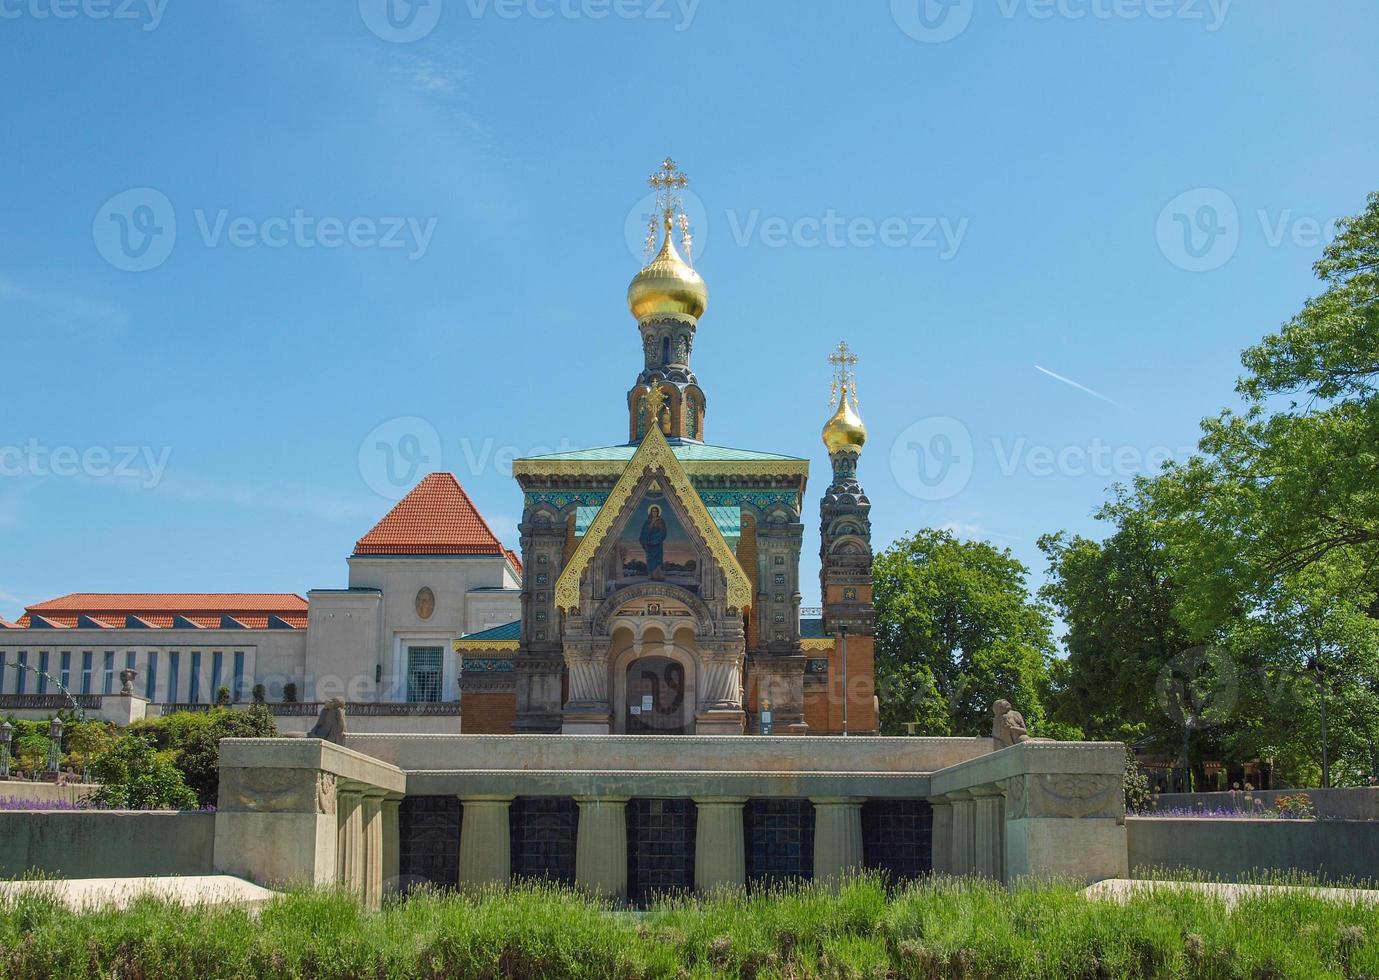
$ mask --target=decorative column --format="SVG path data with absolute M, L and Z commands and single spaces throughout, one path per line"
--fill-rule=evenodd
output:
M 609 898 L 622 898 L 626 896 L 628 883 L 627 860 L 626 797 L 575 797 L 579 808 L 576 855 L 576 885 L 589 892 Z
M 381 844 L 382 874 L 382 890 L 384 895 L 395 894 L 400 888 L 400 796 L 390 795 L 382 800 L 382 840 Z
M 383 866 L 383 829 L 382 806 L 386 791 L 372 788 L 364 793 L 360 809 L 362 829 L 362 857 L 361 866 L 364 907 L 369 910 L 380 909 L 382 902 Z
M 810 799 L 815 808 L 814 874 L 815 880 L 834 879 L 863 867 L 863 842 L 861 822 L 861 808 L 864 800 L 860 798 L 833 797 Z
M 340 782 L 338 789 L 338 834 L 337 857 L 337 882 L 342 888 L 362 897 L 363 891 L 362 859 L 363 855 L 362 791 L 358 784 Z
M 956 876 L 971 875 L 975 869 L 974 837 L 975 831 L 975 802 L 971 793 L 964 790 L 949 793 L 948 797 L 952 804 L 952 849 L 950 861 L 950 873 Z
M 974 863 L 973 871 L 976 875 L 995 880 L 1002 880 L 1004 842 L 1003 835 L 1002 793 L 994 784 L 972 788 L 974 815 L 974 830 L 973 841 Z
M 694 799 L 697 809 L 695 861 L 695 888 L 701 893 L 724 887 L 740 887 L 744 885 L 746 875 L 743 810 L 747 797 L 704 797 Z
M 930 800 L 932 808 L 931 867 L 933 875 L 946 875 L 952 873 L 953 831 L 953 806 L 946 796 L 939 796 Z
M 477 888 L 489 885 L 506 886 L 510 880 L 510 835 L 509 812 L 512 796 L 460 797 L 463 808 L 459 857 L 459 882 L 462 887 Z

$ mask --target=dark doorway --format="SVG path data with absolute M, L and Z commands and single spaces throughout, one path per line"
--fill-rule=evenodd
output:
M 401 881 L 398 888 L 404 893 L 419 885 L 430 884 L 441 887 L 454 887 L 458 884 L 459 864 L 459 848 L 462 814 L 460 801 L 452 796 L 408 796 L 402 800 L 399 810 L 399 866 Z
M 694 876 L 697 809 L 690 799 L 632 799 L 626 806 L 628 849 L 628 896 L 630 902 L 643 906 L 658 895 L 693 890 Z

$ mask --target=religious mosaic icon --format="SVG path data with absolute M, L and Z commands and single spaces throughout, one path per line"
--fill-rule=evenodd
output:
M 436 598 L 432 589 L 424 586 L 416 595 L 415 606 L 417 616 L 424 621 L 431 619 L 435 612 L 436 606 Z
M 618 540 L 616 550 L 616 587 L 649 582 L 666 582 L 697 591 L 700 565 L 698 552 L 689 534 L 669 506 L 664 493 L 652 491 L 643 498 Z

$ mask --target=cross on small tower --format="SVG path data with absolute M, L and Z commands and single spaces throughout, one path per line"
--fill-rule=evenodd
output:
M 840 393 L 845 397 L 851 391 L 853 405 L 857 404 L 855 369 L 858 359 L 857 355 L 851 351 L 846 342 L 840 342 L 835 351 L 827 359 L 834 369 L 830 402 L 830 408 L 836 407 Z
M 656 172 L 651 175 L 648 182 L 655 193 L 655 208 L 649 219 L 648 233 L 646 241 L 646 254 L 649 259 L 654 252 L 663 227 L 668 239 L 677 224 L 681 235 L 681 243 L 688 260 L 692 263 L 693 240 L 688 216 L 685 211 L 682 192 L 689 186 L 689 178 L 678 166 L 672 158 L 667 157 Z
M 667 400 L 667 393 L 659 386 L 653 386 L 648 392 L 645 398 L 649 428 L 656 428 L 660 426 L 660 417 Z

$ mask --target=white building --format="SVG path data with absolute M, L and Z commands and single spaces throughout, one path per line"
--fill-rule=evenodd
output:
M 274 708 L 285 731 L 310 726 L 321 702 L 338 696 L 350 703 L 353 729 L 459 731 L 461 664 L 451 645 L 461 637 L 515 622 L 520 616 L 521 563 L 516 554 L 504 547 L 452 474 L 430 474 L 357 543 L 349 564 L 348 588 L 296 594 L 74 594 L 29 606 L 17 624 L 0 622 L 0 712 L 40 718 L 77 700 L 90 714 L 120 720 L 177 707 L 212 705 L 219 695 L 239 704 L 251 701 L 257 689 Z M 120 697 L 123 669 L 135 669 L 133 705 Z

